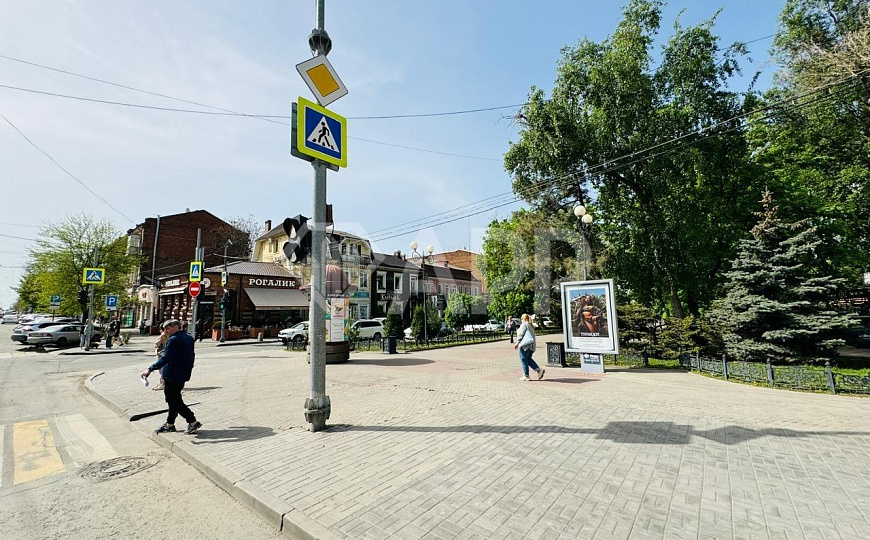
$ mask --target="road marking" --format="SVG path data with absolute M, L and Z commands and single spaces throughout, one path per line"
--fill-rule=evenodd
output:
M 68 454 L 77 467 L 92 462 L 110 459 L 119 456 L 108 441 L 81 413 L 65 416 L 57 419 L 59 447 L 63 448 Z
M 5 433 L 5 425 L 0 424 L 0 487 L 2 487 L 3 477 L 3 464 L 5 453 L 4 439 Z
M 35 420 L 37 421 L 14 423 L 13 435 L 14 469 L 13 486 L 55 474 L 65 472 L 65 467 L 60 456 L 55 447 L 52 433 L 46 420 Z

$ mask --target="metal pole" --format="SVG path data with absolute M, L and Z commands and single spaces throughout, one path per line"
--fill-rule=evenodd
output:
M 423 274 L 424 296 L 423 310 L 424 328 L 424 343 L 428 345 L 428 330 L 427 315 L 429 298 L 428 297 L 429 294 L 428 283 L 426 279 L 425 265 L 426 263 L 425 257 L 421 253 L 421 257 L 423 262 L 422 268 Z
M 161 217 L 158 214 L 157 219 L 154 242 L 152 256 L 152 265 L 150 285 L 155 289 L 155 298 L 156 296 L 155 275 L 157 250 Z M 155 322 L 157 308 L 152 302 L 151 307 L 151 312 L 149 315 L 149 320 L 150 326 L 153 326 Z
M 221 330 L 219 342 L 224 343 L 225 341 L 226 315 L 226 303 L 225 299 L 226 295 L 226 289 L 224 285 L 223 289 L 224 299 L 223 301 L 222 299 L 223 305 L 221 312 L 222 315 Z M 225 242 L 224 251 L 224 275 L 227 275 L 227 249 L 229 244 Z
M 304 403 L 304 415 L 310 431 L 314 432 L 324 430 L 331 411 L 331 404 L 325 388 L 325 269 L 324 248 L 326 213 L 326 163 L 315 160 L 312 164 L 314 171 L 313 220 L 311 259 L 312 268 L 309 325 L 310 355 L 310 396 Z M 331 42 L 325 30 L 325 0 L 316 0 L 317 27 L 309 38 L 309 44 L 315 56 L 327 55 L 331 47 Z
M 91 338 L 93 334 L 94 301 L 95 291 L 95 285 L 91 284 L 89 287 L 89 302 L 87 326 L 86 325 L 84 351 L 90 351 Z M 99 247 L 94 249 L 93 264 L 94 268 L 98 266 L 99 256 Z
M 193 304 L 192 318 L 191 323 L 188 328 L 188 334 L 195 339 L 196 337 L 196 329 L 198 305 L 198 297 L 192 298 Z M 194 258 L 195 261 L 202 261 L 201 244 L 201 229 L 197 228 L 197 245 Z

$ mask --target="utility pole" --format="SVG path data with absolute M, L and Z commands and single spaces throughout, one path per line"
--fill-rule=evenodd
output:
M 93 332 L 94 304 L 95 286 L 94 284 L 89 285 L 88 317 L 85 335 L 84 351 L 90 351 L 91 339 Z M 99 258 L 99 247 L 94 248 L 93 263 L 94 268 L 98 266 Z
M 226 285 L 222 283 L 223 292 L 224 296 L 221 301 L 222 306 L 221 309 L 221 329 L 219 343 L 225 343 L 226 315 Z M 224 246 L 224 262 L 223 275 L 227 276 L 228 267 L 227 262 L 227 249 L 233 243 L 228 238 Z
M 192 297 L 193 304 L 192 321 L 188 328 L 188 334 L 196 340 L 196 328 L 198 311 L 199 297 Z M 195 252 L 194 261 L 202 261 L 201 234 L 201 229 L 197 228 L 197 246 Z
M 312 163 L 314 172 L 312 247 L 311 251 L 312 267 L 310 313 L 309 320 L 310 344 L 310 395 L 304 405 L 304 415 L 310 431 L 314 432 L 323 430 L 331 413 L 331 403 L 325 388 L 325 273 L 324 247 L 326 208 L 326 193 L 327 163 L 315 159 Z M 314 56 L 326 56 L 331 49 L 331 40 L 325 30 L 325 0 L 316 0 L 316 27 L 309 36 L 309 45 Z

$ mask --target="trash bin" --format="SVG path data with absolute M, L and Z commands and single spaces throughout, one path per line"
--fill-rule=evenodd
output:
M 565 367 L 566 363 L 565 346 L 563 342 L 547 342 L 547 366 Z
M 397 337 L 389 336 L 382 339 L 382 352 L 389 354 L 397 354 Z

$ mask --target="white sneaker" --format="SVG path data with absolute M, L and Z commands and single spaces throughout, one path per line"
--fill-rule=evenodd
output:
M 519 379 L 519 380 L 524 381 L 529 381 L 532 379 L 528 378 L 530 377 L 524 376 Z

